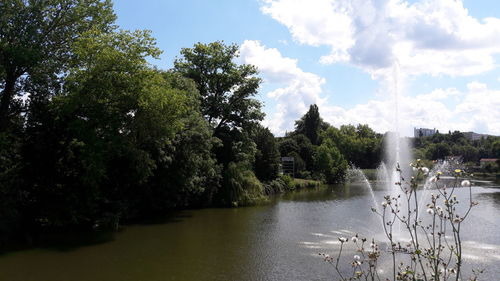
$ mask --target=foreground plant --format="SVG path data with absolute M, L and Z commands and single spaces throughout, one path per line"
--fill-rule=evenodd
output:
M 381 246 L 372 239 L 368 247 L 366 238 L 360 238 L 357 234 L 350 239 L 355 247 L 356 253 L 350 261 L 352 270 L 348 276 L 342 263 L 343 251 L 349 239 L 343 237 L 339 237 L 340 249 L 335 258 L 322 253 L 324 260 L 333 266 L 340 280 L 399 280 L 418 281 L 465 280 L 462 270 L 463 262 L 463 252 L 461 232 L 462 225 L 477 202 L 473 201 L 470 181 L 461 179 L 466 176 L 465 172 L 459 169 L 452 171 L 454 178 L 451 187 L 441 181 L 442 172 L 438 171 L 435 175 L 427 179 L 428 183 L 432 184 L 437 192 L 431 194 L 430 202 L 426 205 L 426 213 L 422 214 L 423 206 L 417 195 L 418 178 L 428 175 L 429 169 L 425 167 L 418 161 L 411 164 L 415 173 L 409 181 L 405 179 L 399 165 L 395 168 L 399 175 L 399 181 L 394 184 L 399 187 L 400 194 L 396 196 L 385 196 L 382 205 L 382 209 L 372 208 L 373 212 L 377 214 L 382 220 L 384 233 L 388 241 L 386 250 L 380 250 Z M 468 199 L 465 210 L 458 211 L 459 201 L 454 191 L 460 186 L 468 189 Z M 393 276 L 380 277 L 379 260 L 385 254 L 389 255 L 392 266 L 390 273 L 385 273 Z M 395 225 L 401 227 L 408 239 L 399 239 L 394 235 Z M 483 270 L 473 270 L 468 280 L 477 280 L 478 276 Z M 383 268 L 386 272 L 389 268 Z

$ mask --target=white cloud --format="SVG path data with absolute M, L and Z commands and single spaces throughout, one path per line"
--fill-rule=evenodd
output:
M 264 125 L 268 126 L 275 134 L 282 135 L 286 131 L 293 130 L 294 121 L 301 117 L 308 109 L 310 104 L 318 104 L 322 117 L 328 122 L 335 126 L 347 124 L 369 124 L 372 128 L 381 133 L 395 130 L 395 104 L 393 99 L 387 95 L 356 105 L 351 108 L 345 108 L 328 104 L 322 88 L 325 79 L 313 73 L 303 71 L 297 65 L 297 60 L 282 56 L 278 49 L 265 47 L 258 41 L 247 40 L 240 46 L 240 56 L 243 63 L 257 65 L 265 82 L 278 85 L 275 89 L 266 94 L 277 102 L 275 113 L 267 116 Z M 428 93 L 418 95 L 414 97 L 400 96 L 398 102 L 400 131 L 406 135 L 413 135 L 412 127 L 425 127 L 436 128 L 442 131 L 454 130 L 479 132 L 500 135 L 500 89 L 490 89 L 484 84 L 477 82 L 472 82 L 467 85 L 467 90 L 462 92 L 455 88 L 436 89 Z
M 243 63 L 252 64 L 258 67 L 261 75 L 267 83 L 274 83 L 280 86 L 276 89 L 267 93 L 268 97 L 277 100 L 277 106 L 275 114 L 266 118 L 265 125 L 270 127 L 272 131 L 278 134 L 282 134 L 293 129 L 294 120 L 306 112 L 310 104 L 316 104 L 320 105 L 324 103 L 324 99 L 319 96 L 322 91 L 321 86 L 325 83 L 325 79 L 315 74 L 303 71 L 297 65 L 297 60 L 285 57 L 275 48 L 267 48 L 258 41 L 247 40 L 240 46 L 240 56 Z
M 262 12 L 286 26 L 296 42 L 313 46 L 329 46 L 330 52 L 321 57 L 320 62 L 326 64 L 345 62 L 361 68 L 380 80 L 382 89 L 391 89 L 395 83 L 394 77 L 398 78 L 400 87 L 404 87 L 405 78 L 425 74 L 435 76 L 441 75 L 460 76 L 476 75 L 496 68 L 495 55 L 500 54 L 500 18 L 477 19 L 471 16 L 460 0 L 422 0 L 411 4 L 403 0 L 263 0 Z M 253 56 L 246 62 L 255 64 L 261 69 L 265 78 L 287 84 L 269 93 L 269 97 L 277 99 L 277 114 L 271 119 L 279 121 L 279 126 L 272 128 L 275 133 L 282 133 L 286 123 L 291 123 L 306 112 L 308 103 L 318 103 L 324 119 L 334 125 L 366 123 L 381 133 L 394 128 L 395 102 L 388 94 L 350 108 L 329 105 L 321 98 L 324 79 L 312 73 L 304 72 L 298 68 L 296 60 L 282 57 L 277 49 L 268 49 L 252 41 Z M 481 133 L 500 134 L 500 90 L 493 90 L 478 82 L 471 82 L 463 93 L 455 88 L 439 89 L 413 97 L 399 96 L 399 126 L 405 129 L 405 135 L 411 135 L 413 126 L 431 127 L 446 130 L 476 131 Z M 252 44 L 246 42 L 247 47 Z
M 442 89 L 436 89 L 430 93 L 409 97 L 400 97 L 399 104 L 399 123 L 405 135 L 412 135 L 412 127 L 419 127 L 436 128 L 445 133 L 449 130 L 470 131 L 500 135 L 500 90 L 489 89 L 487 85 L 476 82 L 472 82 L 467 85 L 467 91 L 461 92 L 454 88 Z M 394 101 L 388 100 L 372 100 L 349 109 L 345 109 L 338 107 L 326 107 L 320 110 L 325 120 L 336 126 L 347 124 L 367 123 L 378 132 L 383 132 L 394 129 L 394 108 Z M 447 98 L 452 96 L 456 99 L 456 105 L 451 105 Z
M 312 1 L 290 0 L 264 0 L 262 11 L 287 27 L 297 42 L 314 46 L 324 45 L 331 48 L 330 54 L 325 54 L 320 61 L 324 63 L 333 63 L 341 61 L 349 62 L 360 67 L 376 76 L 386 75 L 395 61 L 399 61 L 403 73 L 410 75 L 428 74 L 435 75 L 443 74 L 456 76 L 477 74 L 493 69 L 495 65 L 493 55 L 500 52 L 500 18 L 487 18 L 479 20 L 469 15 L 467 10 L 459 0 L 425 0 L 411 4 L 400 0 L 318 0 Z
M 265 1 L 267 5 L 261 7 L 264 13 L 272 15 L 272 17 L 288 27 L 294 39 L 300 43 L 314 46 L 325 45 L 335 46 L 332 50 L 332 55 L 338 60 L 347 60 L 348 56 L 347 51 L 354 43 L 352 39 L 354 30 L 352 28 L 352 20 L 346 12 L 346 8 L 342 3 L 338 4 L 336 1 L 322 0 L 317 0 L 311 3 L 311 1 L 293 0 L 288 1 Z

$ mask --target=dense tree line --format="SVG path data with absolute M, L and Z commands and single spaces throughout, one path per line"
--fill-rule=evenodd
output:
M 461 156 L 463 161 L 466 162 L 478 163 L 481 158 L 500 158 L 500 137 L 490 136 L 481 138 L 477 140 L 472 140 L 466 137 L 464 133 L 457 131 L 451 132 L 451 131 L 446 134 L 437 133 L 431 136 L 418 137 L 414 139 L 414 155 L 418 158 L 433 160 L 443 159 L 447 156 Z
M 307 179 L 311 178 L 324 180 L 329 183 L 339 182 L 343 180 L 345 172 L 350 165 L 362 168 L 374 168 L 379 164 L 381 160 L 383 136 L 375 132 L 366 125 L 343 125 L 339 128 L 334 127 L 321 119 L 317 105 L 311 105 L 308 112 L 300 119 L 296 121 L 294 131 L 287 134 L 284 138 L 280 138 L 279 145 L 280 152 L 282 156 L 294 157 L 295 163 L 295 176 Z
M 322 121 L 316 104 L 296 124 L 296 130 L 283 138 L 277 138 L 259 123 L 264 117 L 260 102 L 255 99 L 261 81 L 255 66 L 235 64 L 239 46 L 215 42 L 182 49 L 171 70 L 159 70 L 148 63 L 148 58 L 158 58 L 161 52 L 148 31 L 121 31 L 115 24 L 115 17 L 110 0 L 71 0 L 29 1 L 5 0 L 0 6 L 0 243 L 16 237 L 30 240 L 46 230 L 113 228 L 123 222 L 158 214 L 174 208 L 213 206 L 235 206 L 255 203 L 270 193 L 284 191 L 290 184 L 290 178 L 280 176 L 281 156 L 293 156 L 297 160 L 297 177 L 323 179 L 328 182 L 341 181 L 349 162 L 365 168 L 379 161 L 381 137 L 365 125 L 335 128 Z

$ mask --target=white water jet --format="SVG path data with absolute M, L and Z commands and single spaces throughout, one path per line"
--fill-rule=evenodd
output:
M 436 177 L 438 172 L 446 171 L 449 165 L 449 164 L 446 160 L 435 165 L 429 172 L 426 179 L 419 196 L 418 199 L 418 210 L 423 210 L 424 204 L 424 199 L 428 197 L 429 189 L 431 189 L 434 183 L 433 178 Z M 417 222 L 419 218 L 422 212 L 420 212 L 417 218 Z
M 348 171 L 348 175 L 351 180 L 354 179 L 362 182 L 364 187 L 370 192 L 374 206 L 372 207 L 375 208 L 380 214 L 380 210 L 374 193 L 373 188 L 370 182 L 367 178 L 362 170 L 358 168 L 354 167 L 353 167 Z
M 400 74 L 399 63 L 396 59 L 393 66 L 392 87 L 392 91 L 391 95 L 394 103 L 394 118 L 391 123 L 393 124 L 393 131 L 386 134 L 385 147 L 385 158 L 386 164 L 389 169 L 386 168 L 388 172 L 386 189 L 390 191 L 391 198 L 397 198 L 402 196 L 401 186 L 396 183 L 401 182 L 401 178 L 405 180 L 410 179 L 412 172 L 409 165 L 413 158 L 410 151 L 409 139 L 405 138 L 401 138 L 401 119 L 399 115 L 400 81 Z M 395 228 L 395 234 L 398 235 L 401 233 L 401 223 L 398 219 Z M 407 203 L 403 200 L 398 200 L 399 203 Z M 400 205 L 399 208 L 405 208 L 408 206 Z

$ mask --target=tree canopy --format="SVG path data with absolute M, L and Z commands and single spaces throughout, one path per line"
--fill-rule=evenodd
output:
M 14 99 L 16 95 L 28 94 L 33 95 L 40 94 L 40 91 L 33 92 L 33 88 L 42 87 L 48 89 L 42 93 L 55 93 L 58 89 L 58 82 L 73 59 L 72 44 L 78 39 L 80 34 L 93 30 L 108 32 L 115 28 L 113 24 L 115 17 L 110 0 L 57 0 L 43 1 L 8 0 L 0 2 L 0 87 L 2 88 L 0 102 L 0 132 L 8 127 L 9 120 L 22 111 L 22 104 Z
M 261 80 L 256 76 L 258 72 L 255 66 L 244 64 L 238 65 L 233 61 L 238 55 L 238 46 L 234 44 L 227 45 L 219 41 L 207 44 L 198 43 L 192 48 L 182 48 L 181 53 L 182 57 L 175 60 L 174 65 L 174 70 L 191 79 L 196 83 L 201 99 L 201 108 L 202 114 L 206 119 L 215 129 L 217 135 L 222 126 L 227 126 L 233 128 L 242 128 L 250 124 L 253 124 L 263 119 L 264 115 L 260 110 L 261 104 L 259 101 L 253 98 L 257 93 Z

